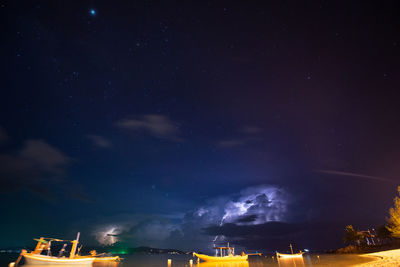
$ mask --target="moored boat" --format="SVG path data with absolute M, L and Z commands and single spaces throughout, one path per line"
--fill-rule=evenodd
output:
M 203 254 L 193 253 L 193 255 L 204 261 L 223 261 L 227 262 L 232 261 L 247 261 L 248 259 L 248 255 L 240 255 L 222 256 L 211 256 Z
M 304 252 L 301 252 L 293 254 L 289 254 L 279 253 L 277 252 L 276 254 L 278 258 L 296 258 L 303 257 Z
M 89 252 L 91 254 L 88 256 L 76 256 L 79 258 L 94 258 L 94 262 L 117 262 L 121 261 L 121 258 L 118 256 L 106 256 L 105 253 L 99 254 L 97 254 L 96 250 L 93 250 Z
M 121 258 L 118 256 L 104 256 L 100 257 L 96 257 L 94 258 L 94 262 L 117 262 L 121 261 Z
M 95 258 L 90 256 L 86 257 L 81 257 L 76 255 L 77 245 L 78 247 L 80 233 L 78 233 L 76 239 L 67 241 L 68 242 L 72 242 L 72 246 L 69 257 L 64 256 L 65 248 L 67 247 L 67 243 L 63 246 L 59 253 L 57 257 L 51 255 L 51 243 L 57 241 L 62 242 L 67 240 L 63 240 L 52 238 L 46 238 L 34 239 L 38 242 L 33 252 L 27 252 L 26 250 L 22 250 L 20 256 L 15 263 L 10 263 L 10 266 L 18 266 L 21 258 L 24 257 L 27 265 L 46 265 L 75 266 L 91 266 L 95 259 Z M 42 251 L 47 251 L 47 255 L 42 255 Z
M 291 254 L 287 254 L 276 252 L 277 259 L 278 258 L 302 258 L 304 253 L 305 252 L 300 251 L 297 253 L 293 253 L 293 249 L 292 244 L 290 244 Z
M 210 262 L 222 262 L 243 261 L 247 261 L 248 259 L 248 255 L 243 253 L 243 251 L 241 255 L 235 255 L 235 252 L 234 247 L 229 247 L 229 242 L 227 247 L 215 247 L 216 251 L 216 255 L 214 256 L 204 255 L 206 254 L 193 253 L 193 256 L 195 256 L 199 259 Z M 218 255 L 218 251 L 220 251 L 219 257 Z

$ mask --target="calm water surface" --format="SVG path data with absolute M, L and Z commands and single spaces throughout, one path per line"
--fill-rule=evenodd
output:
M 318 259 L 317 255 L 305 255 L 303 259 L 291 259 L 279 260 L 279 262 L 271 257 L 254 257 L 250 258 L 249 262 L 223 263 L 203 263 L 197 264 L 196 260 L 193 260 L 193 267 L 273 267 L 290 267 L 313 266 L 348 266 L 360 263 L 371 261 L 371 258 L 362 257 L 355 255 L 343 255 L 321 254 Z M 126 267 L 130 266 L 141 267 L 167 267 L 167 260 L 171 258 L 172 262 L 171 267 L 190 267 L 189 260 L 194 258 L 190 255 L 123 255 L 124 261 L 120 263 L 95 263 L 93 267 Z M 8 266 L 8 263 L 16 260 L 18 254 L 13 255 L 8 254 L 0 256 L 0 266 Z M 46 265 L 46 267 L 53 267 L 50 265 Z M 28 265 L 20 265 L 23 266 L 28 267 Z M 34 267 L 39 267 L 41 266 L 35 265 Z

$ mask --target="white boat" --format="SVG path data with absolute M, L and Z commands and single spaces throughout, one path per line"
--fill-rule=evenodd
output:
M 302 258 L 304 253 L 305 252 L 301 252 L 293 254 L 287 254 L 279 253 L 277 252 L 276 254 L 278 258 Z
M 76 255 L 77 245 L 78 245 L 80 233 L 78 233 L 77 238 L 71 241 L 66 241 L 72 243 L 72 246 L 70 254 L 68 257 L 63 256 L 67 244 L 64 244 L 64 246 L 57 257 L 50 255 L 51 242 L 56 241 L 60 242 L 66 240 L 62 240 L 53 238 L 46 238 L 34 239 L 38 242 L 34 251 L 28 253 L 26 250 L 22 250 L 19 259 L 14 263 L 10 263 L 9 267 L 10 266 L 18 266 L 20 261 L 21 257 L 24 257 L 27 265 L 45 265 L 80 266 L 92 266 L 92 264 L 95 260 L 95 258 L 90 256 L 86 257 L 80 257 Z M 42 255 L 42 252 L 47 250 L 47 255 Z
M 281 253 L 276 252 L 277 259 L 278 258 L 302 258 L 304 253 L 305 252 L 299 251 L 299 253 L 293 253 L 292 243 L 291 245 L 290 243 L 291 254 L 287 254 Z

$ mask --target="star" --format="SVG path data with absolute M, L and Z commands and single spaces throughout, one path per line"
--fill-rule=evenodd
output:
M 89 11 L 90 15 L 95 16 L 96 14 L 96 10 L 94 9 L 90 9 Z

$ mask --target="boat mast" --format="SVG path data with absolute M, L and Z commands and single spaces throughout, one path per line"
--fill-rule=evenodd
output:
M 293 254 L 292 244 L 290 244 L 291 254 Z
M 70 258 L 74 258 L 75 256 L 76 251 L 79 240 L 80 234 L 80 232 L 78 232 L 76 240 L 73 240 L 72 243 L 72 250 L 71 248 Z

